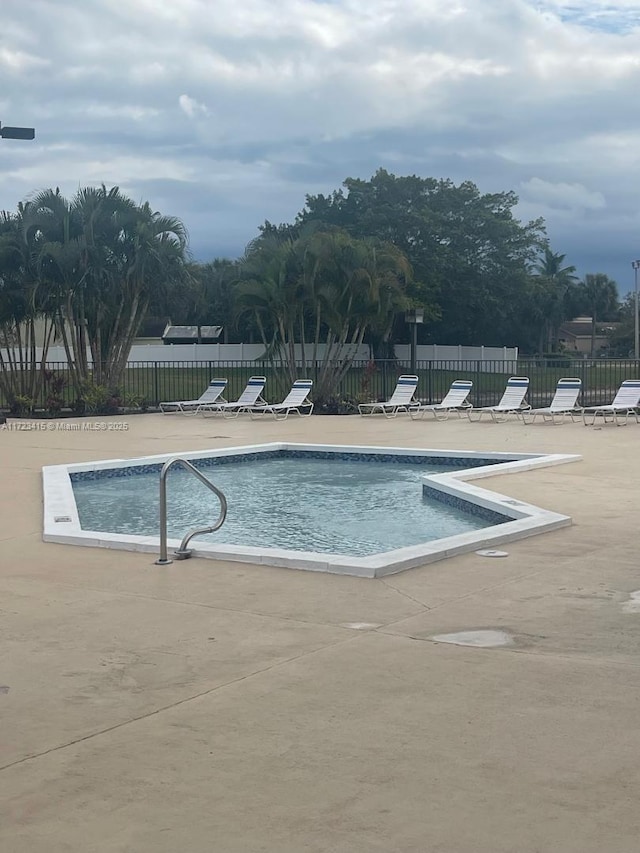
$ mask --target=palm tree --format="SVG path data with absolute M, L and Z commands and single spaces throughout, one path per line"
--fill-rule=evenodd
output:
M 267 357 L 282 360 L 288 382 L 300 374 L 296 359 L 296 342 L 301 348 L 301 365 L 306 369 L 308 353 L 316 369 L 316 399 L 327 398 L 334 394 L 342 378 L 349 368 L 369 328 L 383 336 L 388 334 L 396 312 L 406 306 L 405 283 L 411 276 L 411 268 L 403 253 L 394 246 L 377 241 L 356 240 L 339 228 L 308 230 L 295 239 L 289 235 L 269 233 L 251 243 L 241 264 L 241 281 L 236 289 L 240 311 L 250 311 L 255 318 L 263 340 Z
M 108 189 L 104 185 L 79 190 L 69 203 L 57 190 L 46 190 L 35 195 L 30 201 L 23 229 L 25 242 L 36 241 L 38 273 L 56 289 L 63 340 L 74 385 L 79 395 L 87 384 L 104 385 L 115 390 L 120 383 L 132 343 L 146 313 L 153 290 L 168 287 L 184 274 L 187 238 L 185 229 L 180 220 L 153 212 L 148 203 L 138 206 L 115 187 Z
M 302 285 L 302 272 L 299 254 L 296 250 L 296 242 L 287 236 L 269 234 L 264 237 L 258 237 L 250 243 L 239 265 L 240 278 L 236 292 L 236 297 L 239 316 L 248 314 L 255 320 L 265 351 L 265 356 L 272 361 L 282 361 L 286 382 L 293 382 L 297 377 L 295 343 L 304 317 L 305 303 Z
M 539 346 L 541 352 L 554 348 L 559 326 L 566 317 L 564 311 L 565 295 L 569 287 L 577 281 L 576 268 L 572 265 L 563 267 L 566 255 L 552 252 L 550 248 L 545 246 L 542 258 L 534 265 L 534 277 L 536 281 L 535 296 L 536 312 L 541 316 L 541 332 Z
M 119 386 L 133 342 L 146 315 L 152 295 L 158 291 L 167 291 L 187 276 L 186 263 L 187 234 L 184 225 L 178 218 L 166 216 L 152 210 L 147 202 L 140 206 L 121 211 L 117 222 L 119 229 L 115 245 L 117 256 L 110 258 L 107 266 L 108 298 L 100 304 L 104 310 L 102 325 L 97 325 L 92 344 L 102 366 L 104 383 L 115 388 Z
M 25 246 L 31 246 L 36 274 L 41 282 L 45 283 L 55 304 L 55 318 L 65 350 L 73 387 L 79 388 L 86 369 L 86 357 L 80 358 L 84 328 L 73 323 L 74 314 L 72 307 L 74 295 L 79 284 L 81 253 L 81 229 L 71 205 L 61 194 L 59 190 L 48 189 L 37 193 L 28 200 L 22 222 L 22 238 Z
M 210 323 L 222 326 L 223 343 L 238 342 L 242 339 L 238 332 L 235 305 L 235 288 L 239 275 L 238 262 L 223 258 L 217 258 L 206 264 L 194 263 L 188 267 L 189 278 L 185 283 L 186 287 L 172 290 L 170 295 L 176 307 L 173 313 L 169 311 L 170 317 L 181 316 L 181 320 L 174 319 L 174 322 L 201 323 L 205 316 Z
M 389 338 L 395 316 L 408 307 L 409 301 L 406 295 L 406 285 L 412 278 L 412 269 L 404 253 L 392 244 L 373 239 L 359 240 L 344 235 L 338 238 L 331 263 L 321 277 L 318 305 L 324 304 L 327 317 L 326 349 L 319 371 L 316 396 L 321 399 L 333 396 L 350 367 L 368 331 L 377 341 Z
M 55 303 L 45 282 L 39 278 L 33 264 L 34 248 L 33 243 L 26 243 L 22 237 L 24 220 L 29 214 L 28 206 L 20 203 L 16 214 L 5 212 L 0 213 L 0 384 L 9 402 L 13 404 L 19 396 L 32 402 L 38 397 L 42 385 L 48 349 L 55 331 Z M 37 355 L 37 348 L 41 348 L 41 354 Z
M 617 284 L 604 273 L 586 274 L 581 287 L 583 298 L 591 316 L 591 357 L 595 356 L 595 342 L 597 322 L 617 309 L 619 302 Z

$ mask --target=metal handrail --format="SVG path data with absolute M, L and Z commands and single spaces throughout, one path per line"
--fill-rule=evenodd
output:
M 184 536 L 178 549 L 174 553 L 175 559 L 188 559 L 193 551 L 187 548 L 188 543 L 194 536 L 213 532 L 221 527 L 227 517 L 227 503 L 225 495 L 192 464 L 186 459 L 179 457 L 174 457 L 166 462 L 163 466 L 160 473 L 160 558 L 154 562 L 158 565 L 168 565 L 174 561 L 168 557 L 167 550 L 167 489 L 166 485 L 167 475 L 170 469 L 175 466 L 181 466 L 192 473 L 218 497 L 221 507 L 220 515 L 213 526 L 192 529 Z

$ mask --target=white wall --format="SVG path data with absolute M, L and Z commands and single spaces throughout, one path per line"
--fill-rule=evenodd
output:
M 263 356 L 264 348 L 261 344 L 194 344 L 165 345 L 159 344 L 137 344 L 133 346 L 129 358 L 129 362 L 180 362 L 201 361 L 205 362 L 254 361 Z M 416 347 L 417 362 L 434 361 L 472 361 L 481 362 L 481 370 L 498 370 L 502 372 L 513 372 L 516 368 L 518 353 L 517 348 L 422 345 Z M 65 363 L 66 359 L 64 348 L 59 346 L 53 346 L 48 349 L 47 363 Z M 405 344 L 395 346 L 396 356 L 402 366 L 408 366 L 410 362 L 410 346 Z M 368 361 L 370 357 L 369 347 L 361 344 L 356 354 L 355 361 Z M 310 360 L 312 353 L 312 347 L 307 346 L 305 355 Z M 301 346 L 296 344 L 296 356 L 301 359 Z M 324 347 L 320 347 L 318 357 L 322 358 L 324 354 Z
M 416 362 L 435 361 L 450 361 L 454 362 L 473 361 L 479 363 L 479 369 L 483 372 L 515 372 L 517 368 L 518 351 L 517 347 L 453 346 L 433 345 L 417 345 L 416 350 Z M 395 356 L 401 364 L 407 368 L 410 364 L 410 344 L 395 345 Z M 472 369 L 477 369 L 477 363 Z
M 165 362 L 210 361 L 256 361 L 264 354 L 264 346 L 260 344 L 195 344 L 137 344 L 133 346 L 128 359 L 129 362 L 148 362 L 161 361 Z M 64 347 L 51 346 L 46 360 L 51 363 L 66 362 Z M 363 344 L 356 352 L 356 361 L 369 360 L 369 347 Z M 310 359 L 312 355 L 312 347 L 308 345 L 305 349 L 306 359 Z M 326 347 L 322 346 L 318 348 L 318 358 L 322 358 Z M 301 359 L 301 346 L 296 344 L 296 356 Z M 353 353 L 353 348 L 349 348 L 349 353 Z

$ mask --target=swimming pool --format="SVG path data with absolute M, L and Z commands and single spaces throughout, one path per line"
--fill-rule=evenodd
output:
M 227 523 L 214 535 L 193 540 L 193 555 L 373 577 L 400 571 L 451 555 L 570 524 L 572 519 L 478 488 L 467 481 L 480 477 L 577 460 L 578 456 L 450 451 L 408 448 L 352 447 L 282 443 L 182 454 L 228 495 L 230 510 Z M 43 468 L 45 510 L 44 541 L 158 552 L 157 490 L 160 467 L 176 454 Z M 176 548 L 187 529 L 209 521 L 218 513 L 214 498 L 186 471 L 168 479 L 170 545 Z
M 225 494 L 229 508 L 225 524 L 217 532 L 199 537 L 198 541 L 234 545 L 252 544 L 258 547 L 366 556 L 459 534 L 508 521 L 508 517 L 471 505 L 463 507 L 439 500 L 423 492 L 423 475 L 457 470 L 426 457 L 395 457 L 378 454 L 372 459 L 363 458 L 363 454 L 279 451 L 238 458 L 229 464 L 230 457 L 201 459 L 197 466 Z M 157 533 L 159 513 L 158 471 L 148 471 L 129 476 L 88 477 L 80 473 L 70 476 L 82 528 L 121 534 L 150 535 Z M 212 516 L 212 497 L 204 485 L 183 469 L 172 469 L 168 476 L 168 535 L 179 539 L 188 528 L 208 526 Z

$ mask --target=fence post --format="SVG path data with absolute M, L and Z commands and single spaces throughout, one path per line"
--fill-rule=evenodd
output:
M 479 405 L 483 405 L 481 393 L 481 368 L 482 360 L 476 360 L 475 380 L 474 383 L 477 389 L 477 398 L 479 402 Z
M 158 406 L 160 401 L 159 386 L 159 381 L 158 362 L 154 360 L 154 395 L 155 399 L 154 402 L 154 406 Z
M 583 358 L 581 368 L 581 383 L 583 404 L 584 404 L 584 400 L 588 399 L 588 395 L 587 378 L 588 374 L 587 367 L 587 360 Z

